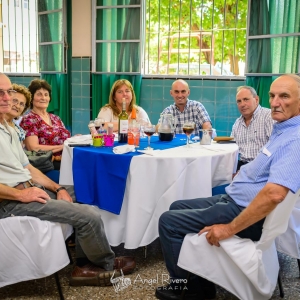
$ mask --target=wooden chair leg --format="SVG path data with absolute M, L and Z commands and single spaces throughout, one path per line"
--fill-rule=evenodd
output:
M 57 272 L 54 274 L 57 287 L 60 298 L 60 300 L 64 300 L 64 297 L 62 291 L 61 286 L 58 275 L 58 272 Z
M 278 278 L 278 282 L 277 280 L 280 294 L 281 299 L 282 298 L 284 298 L 284 292 L 283 290 L 281 276 L 280 271 L 279 269 Z
M 191 274 L 189 271 L 188 273 L 186 281 L 186 284 L 185 284 L 182 292 L 180 296 L 180 300 L 184 300 L 186 291 L 188 289 L 185 288 L 187 285 L 189 281 Z
M 299 270 L 299 279 L 300 277 L 300 259 L 297 259 L 298 266 Z

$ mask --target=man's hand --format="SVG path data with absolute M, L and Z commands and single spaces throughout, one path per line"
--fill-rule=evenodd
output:
M 232 230 L 231 232 L 230 224 L 219 224 L 215 225 L 209 226 L 203 228 L 198 234 L 199 235 L 200 235 L 205 232 L 207 232 L 206 237 L 207 240 L 210 245 L 214 245 L 218 247 L 220 246 L 219 241 L 223 240 L 233 235 Z
M 26 203 L 35 202 L 39 202 L 45 204 L 50 198 L 48 194 L 43 190 L 39 188 L 35 187 L 31 187 L 19 191 L 20 193 L 20 198 L 19 198 L 21 202 Z
M 67 191 L 63 189 L 61 190 L 57 193 L 57 200 L 64 200 L 72 203 L 73 201 L 71 197 Z

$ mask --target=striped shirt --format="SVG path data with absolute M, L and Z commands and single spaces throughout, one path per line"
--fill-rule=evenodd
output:
M 294 193 L 300 188 L 300 174 L 299 170 L 300 162 L 300 116 L 296 116 L 286 121 L 274 124 L 273 131 L 268 143 L 260 150 L 256 158 L 251 162 L 241 167 L 240 172 L 235 176 L 233 182 L 226 188 L 226 192 L 239 206 L 247 207 L 249 204 L 263 188 L 267 183 L 272 183 L 287 187 L 290 190 Z
M 267 108 L 264 108 L 259 105 L 254 112 L 251 120 L 249 125 L 247 127 L 243 116 L 240 116 L 235 122 L 232 128 L 231 137 L 235 137 L 234 138 L 239 148 L 240 160 L 244 162 L 249 162 L 253 160 L 257 155 L 262 146 L 267 143 L 271 134 L 273 127 L 274 121 L 271 117 L 271 110 Z
M 200 102 L 192 100 L 187 100 L 187 103 L 182 113 L 174 103 L 163 110 L 162 114 L 172 114 L 175 118 L 175 124 L 176 128 L 175 133 L 181 134 L 184 133 L 183 130 L 183 124 L 188 121 L 194 121 L 196 125 L 196 130 L 195 134 L 199 134 L 199 129 L 203 129 L 202 128 L 203 123 L 208 122 L 212 123 L 211 122 L 210 118 L 205 108 Z

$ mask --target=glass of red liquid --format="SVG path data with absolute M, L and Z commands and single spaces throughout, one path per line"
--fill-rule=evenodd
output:
M 190 136 L 193 131 L 194 131 L 195 127 L 195 123 L 192 121 L 188 121 L 183 124 L 183 130 L 187 137 L 187 142 L 186 147 L 189 148 L 190 146 Z
M 155 125 L 149 124 L 148 124 L 144 126 L 144 133 L 148 138 L 148 147 L 144 149 L 147 150 L 152 150 L 154 149 L 150 147 L 150 141 L 151 137 L 155 132 Z

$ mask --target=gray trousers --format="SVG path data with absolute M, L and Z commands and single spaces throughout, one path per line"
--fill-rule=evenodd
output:
M 44 204 L 37 202 L 23 203 L 18 201 L 6 200 L 0 202 L 0 219 L 13 216 L 30 216 L 39 218 L 41 220 L 45 220 L 55 222 L 71 224 L 76 230 L 76 257 L 78 258 L 87 257 L 90 261 L 98 266 L 107 270 L 112 270 L 114 263 L 114 253 L 111 249 L 105 233 L 104 226 L 99 208 L 94 206 L 69 202 L 62 200 L 56 200 L 56 194 L 48 190 L 45 190 L 51 198 Z M 75 199 L 73 186 L 66 186 L 67 191 L 71 195 L 72 199 Z

